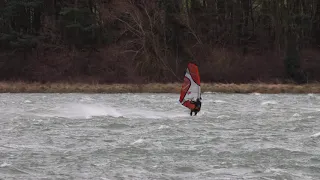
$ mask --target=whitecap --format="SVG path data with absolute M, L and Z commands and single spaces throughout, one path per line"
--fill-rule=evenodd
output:
M 5 162 L 0 165 L 1 168 L 10 166 L 12 164 L 9 164 Z
M 294 116 L 292 117 L 297 117 L 302 116 L 300 114 L 296 113 L 292 115 Z
M 170 127 L 166 125 L 162 125 L 157 129 L 165 129 Z
M 144 140 L 143 139 L 139 139 L 137 140 L 130 144 L 132 144 L 132 145 L 136 144 L 140 144 L 144 142 Z
M 317 133 L 310 136 L 312 137 L 319 137 L 320 136 L 320 132 Z
M 269 100 L 271 101 L 265 101 L 260 104 L 262 105 L 273 105 L 277 104 L 277 102 L 273 100 Z
M 226 101 L 220 100 L 214 100 L 214 103 L 226 103 Z

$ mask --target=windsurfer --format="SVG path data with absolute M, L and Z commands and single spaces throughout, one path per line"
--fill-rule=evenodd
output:
M 179 101 L 180 103 L 191 111 L 190 113 L 191 117 L 194 111 L 195 114 L 193 115 L 197 115 L 201 108 L 201 96 L 200 77 L 199 70 L 197 65 L 193 63 L 188 63 L 187 69 L 186 69 L 183 83 L 181 88 Z
M 190 116 L 192 116 L 192 112 L 193 112 L 195 113 L 195 117 L 200 110 L 201 108 L 201 101 L 199 101 L 203 98 L 200 97 L 199 99 L 198 97 L 196 101 L 190 101 L 192 102 L 190 103 L 195 105 L 195 108 L 193 109 L 191 109 L 190 114 Z

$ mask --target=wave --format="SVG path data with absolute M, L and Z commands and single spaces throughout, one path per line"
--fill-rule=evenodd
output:
M 167 118 L 186 117 L 191 116 L 187 112 L 169 111 L 158 111 L 140 108 L 118 107 L 113 107 L 108 105 L 102 104 L 96 104 L 74 103 L 62 105 L 49 109 L 45 109 L 40 112 L 34 112 L 36 116 L 49 117 L 55 117 L 72 118 L 70 119 L 77 118 L 84 118 L 88 119 L 94 117 L 105 116 L 109 116 L 117 118 L 117 117 L 132 118 L 152 118 L 150 119 Z

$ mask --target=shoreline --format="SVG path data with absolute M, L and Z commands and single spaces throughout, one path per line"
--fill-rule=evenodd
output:
M 44 83 L 46 84 L 38 83 L 14 82 L 0 82 L 0 93 L 180 93 L 180 90 L 182 83 L 167 83 L 133 84 L 108 84 L 86 83 Z M 315 83 L 299 85 L 293 84 L 277 84 L 257 83 L 237 84 L 207 83 L 201 83 L 201 89 L 202 93 L 210 92 L 221 93 L 241 93 L 245 94 L 252 93 L 275 94 L 282 93 L 292 93 L 297 94 L 316 93 L 320 93 L 320 83 Z

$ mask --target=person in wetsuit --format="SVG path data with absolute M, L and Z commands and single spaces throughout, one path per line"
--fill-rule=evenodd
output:
M 200 102 L 201 96 L 199 99 L 198 97 L 196 101 L 191 101 L 191 103 L 195 105 L 195 108 L 193 109 L 191 109 L 190 116 L 192 116 L 192 112 L 196 113 L 195 114 L 195 117 L 200 110 L 201 108 L 201 100 Z

